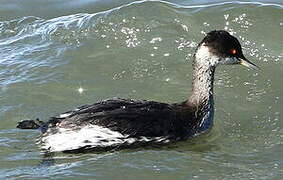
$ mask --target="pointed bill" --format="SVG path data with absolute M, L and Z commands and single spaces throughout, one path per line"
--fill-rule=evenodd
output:
M 240 62 L 238 63 L 240 64 L 247 67 L 251 69 L 258 70 L 260 70 L 260 68 L 256 65 L 245 58 L 239 58 Z

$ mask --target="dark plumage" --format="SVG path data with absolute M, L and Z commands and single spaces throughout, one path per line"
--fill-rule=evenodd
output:
M 74 125 L 77 127 L 83 127 L 89 123 L 105 127 L 110 129 L 135 138 L 142 136 L 150 137 L 167 136 L 171 139 L 178 139 L 187 137 L 196 133 L 195 127 L 197 122 L 193 112 L 185 103 L 175 104 L 169 104 L 150 101 L 126 99 L 121 99 L 117 98 L 103 101 L 90 105 L 81 107 L 74 111 L 69 111 L 70 115 L 66 118 L 54 117 L 48 122 L 48 129 L 57 126 L 70 127 L 71 129 Z
M 237 39 L 225 31 L 212 31 L 201 41 L 197 48 L 193 63 L 193 79 L 192 94 L 189 99 L 181 103 L 169 104 L 151 101 L 126 99 L 111 99 L 80 107 L 75 110 L 64 113 L 56 117 L 52 117 L 48 122 L 44 123 L 31 120 L 25 120 L 19 123 L 17 127 L 24 129 L 35 129 L 39 128 L 43 133 L 42 140 L 45 145 L 45 149 L 52 151 L 74 151 L 78 152 L 90 149 L 105 148 L 129 147 L 156 143 L 157 144 L 165 144 L 185 139 L 205 132 L 212 127 L 214 110 L 213 91 L 213 83 L 215 67 L 220 64 L 242 64 L 246 66 L 255 68 L 255 65 L 248 61 L 242 53 L 241 45 Z

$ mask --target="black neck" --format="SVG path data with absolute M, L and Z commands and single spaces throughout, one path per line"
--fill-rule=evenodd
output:
M 213 123 L 214 104 L 213 97 L 213 86 L 215 67 L 210 65 L 209 63 L 205 63 L 209 61 L 209 59 L 198 59 L 197 56 L 194 60 L 193 65 L 192 93 L 188 101 L 188 105 L 194 109 L 196 118 L 198 122 L 197 123 L 199 127 L 201 130 L 209 128 Z
M 209 100 L 213 100 L 213 85 L 215 68 L 213 67 L 209 67 L 197 64 L 198 63 L 194 63 L 193 66 L 193 73 L 192 78 L 193 76 L 192 83 L 192 93 L 189 99 L 190 104 L 197 106 L 204 104 L 207 104 Z

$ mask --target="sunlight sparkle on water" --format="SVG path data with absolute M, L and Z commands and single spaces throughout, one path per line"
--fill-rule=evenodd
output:
M 80 87 L 76 90 L 80 93 L 78 94 L 82 94 L 84 91 L 85 90 L 81 87 Z

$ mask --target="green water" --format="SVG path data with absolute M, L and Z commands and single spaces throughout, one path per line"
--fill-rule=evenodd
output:
M 247 3 L 220 1 L 174 1 L 166 2 L 158 1 L 152 2 L 140 1 L 132 4 L 128 1 L 53 1 L 36 2 L 31 0 L 23 1 L 1 1 L 0 11 L 0 179 L 150 179 L 240 179 L 266 179 L 279 180 L 283 178 L 283 133 L 282 110 L 283 42 L 283 1 L 261 1 L 261 3 Z M 30 130 L 19 130 L 15 128 L 18 120 L 38 118 L 45 120 L 52 116 L 84 104 L 88 104 L 104 99 L 115 97 L 156 100 L 169 103 L 185 100 L 189 95 L 191 87 L 191 60 L 197 43 L 204 37 L 204 33 L 216 29 L 225 29 L 237 36 L 242 44 L 246 57 L 259 66 L 262 71 L 252 71 L 240 66 L 222 66 L 217 69 L 215 80 L 215 125 L 209 134 L 189 141 L 162 148 L 145 148 L 113 152 L 80 154 L 70 154 L 56 153 L 51 156 L 46 156 L 37 143 L 39 132 Z M 79 94 L 80 86 L 84 91 Z

